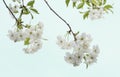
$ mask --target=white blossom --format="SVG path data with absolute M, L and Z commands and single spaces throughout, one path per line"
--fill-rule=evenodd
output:
M 18 10 L 19 6 L 18 5 L 12 6 L 10 3 L 9 5 L 9 9 L 14 13 L 18 13 Z
M 94 45 L 92 51 L 94 53 L 97 55 L 100 53 L 100 49 L 99 49 L 98 45 Z
M 83 49 L 89 49 L 90 45 L 91 44 L 87 42 L 83 42 L 81 45 Z
M 84 42 L 91 42 L 92 40 L 91 36 L 89 34 L 83 33 L 81 35 L 77 35 L 76 39 L 77 37 L 77 41 L 80 41 L 81 43 Z
M 85 64 L 92 64 L 96 62 L 97 60 L 97 56 L 93 53 L 89 53 L 85 55 Z
M 34 39 L 35 37 L 35 33 L 33 32 L 35 32 L 34 28 L 30 27 L 31 28 L 26 28 L 25 30 L 25 34 L 27 38 Z
M 82 64 L 83 54 L 84 53 L 82 53 L 76 52 L 78 53 L 74 53 L 75 63 L 74 62 L 73 66 L 79 66 L 80 64 L 81 62 Z
M 89 15 L 90 19 L 95 20 L 95 19 L 99 19 L 103 17 L 104 11 L 103 7 L 101 7 L 97 9 L 90 9 Z
M 17 33 L 12 31 L 13 30 L 9 30 L 8 33 L 8 37 L 15 42 L 17 41 Z
M 15 42 L 22 41 L 25 43 L 23 44 L 28 46 L 27 47 L 22 49 L 27 53 L 34 53 L 38 51 L 38 50 L 42 48 L 42 41 L 41 41 L 43 30 L 43 24 L 40 28 L 40 22 L 39 25 L 35 26 L 30 26 L 29 28 L 23 27 L 23 29 L 20 29 L 16 28 L 13 30 L 9 30 L 8 33 L 8 37 Z
M 40 29 L 36 29 L 38 30 L 34 31 L 34 34 L 35 38 L 41 38 L 42 37 L 42 33 L 43 33 Z
M 98 18 L 103 18 L 104 10 L 104 9 L 105 8 L 101 7 L 97 10 L 99 11 L 99 15 Z
M 66 41 L 62 36 L 58 36 L 57 39 L 57 45 L 61 47 L 63 49 L 65 49 L 65 45 Z
M 74 55 L 68 52 L 67 52 L 65 57 L 64 55 L 64 58 L 67 63 L 74 64 L 75 62 Z
M 72 42 L 65 42 L 64 46 L 65 44 L 64 49 L 71 49 L 72 47 Z
M 36 28 L 41 30 L 42 33 L 43 29 L 44 26 L 42 22 L 39 22 L 36 26 Z
M 74 53 L 75 52 L 83 53 L 82 48 L 83 50 L 82 46 L 78 45 L 75 45 L 74 49 Z
M 18 41 L 24 41 L 26 37 L 26 36 L 22 30 L 20 30 L 16 32 L 17 36 L 16 36 Z
M 96 18 L 97 20 L 99 16 L 99 12 L 98 9 L 91 9 L 89 15 L 90 19 L 95 20 Z
M 57 39 L 57 43 L 60 48 L 69 50 L 72 49 L 74 49 L 72 51 L 74 52 L 71 53 L 67 52 L 65 57 L 64 58 L 66 62 L 72 64 L 74 66 L 79 66 L 83 61 L 84 59 L 84 63 L 87 65 L 95 63 L 97 60 L 98 53 L 100 52 L 99 47 L 96 45 L 92 46 L 94 47 L 92 49 L 90 45 L 92 41 L 91 35 L 85 33 L 81 33 L 81 35 L 77 35 L 76 38 L 76 40 L 70 41 L 66 39 L 61 36 L 58 36 Z
M 32 43 L 31 41 L 29 45 L 27 48 L 23 48 L 23 49 L 25 52 L 26 53 L 34 53 L 38 51 L 38 50 L 42 48 L 42 42 L 39 40 L 35 40 L 33 41 L 32 39 Z
M 66 62 L 72 64 L 74 66 L 79 66 L 82 61 L 83 55 L 84 54 L 78 53 L 72 53 L 72 54 L 68 52 L 67 52 L 65 57 L 64 58 Z

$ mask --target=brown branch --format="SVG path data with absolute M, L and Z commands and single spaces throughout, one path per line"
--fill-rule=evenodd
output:
M 3 4 L 4 3 L 6 7 L 12 15 L 16 21 L 17 26 L 22 26 L 23 25 L 21 20 L 20 22 L 19 19 L 17 19 L 11 10 L 8 6 L 6 2 L 4 1 L 6 0 L 3 0 Z M 19 17 L 20 19 L 22 16 L 23 11 L 22 9 Z M 24 4 L 23 0 L 22 1 L 23 5 Z
M 54 10 L 52 8 L 46 0 L 44 0 L 44 1 L 52 12 L 58 17 L 67 25 L 69 29 L 69 33 L 72 33 L 73 36 L 75 41 L 76 41 L 76 36 L 71 27 L 69 23 L 65 20 Z
M 6 7 L 12 15 L 16 21 L 17 23 L 18 21 L 17 19 L 11 10 L 7 5 L 5 1 L 6 0 L 3 0 L 3 4 L 4 3 Z

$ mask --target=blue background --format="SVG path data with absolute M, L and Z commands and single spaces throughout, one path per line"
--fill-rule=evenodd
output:
M 72 9 L 72 6 L 66 8 L 64 1 L 65 0 L 48 0 L 49 4 L 66 20 L 71 24 L 73 29 L 75 31 L 79 30 L 81 33 L 84 32 L 91 34 L 93 38 L 93 44 L 98 44 L 100 47 L 101 52 L 100 52 L 97 63 L 96 63 L 92 65 L 87 69 L 86 69 L 84 64 L 82 64 L 78 67 L 73 67 L 72 65 L 68 64 L 64 61 L 64 56 L 66 51 L 60 49 L 56 44 L 56 38 L 58 34 L 64 35 L 68 29 L 68 27 L 57 17 L 50 11 L 46 5 L 43 0 L 36 1 L 36 3 L 35 7 L 39 9 L 40 15 L 35 15 L 35 19 L 33 20 L 33 24 L 38 23 L 36 22 L 42 21 L 44 24 L 44 33 L 43 37 L 47 38 L 49 40 L 47 41 L 43 41 L 43 48 L 36 53 L 34 54 L 26 54 L 21 50 L 24 46 L 22 42 L 18 43 L 15 43 L 10 40 L 7 36 L 9 28 L 10 29 L 12 29 L 14 23 L 14 19 L 12 19 L 2 1 L 3 0 L 0 0 L 0 51 L 0 77 L 120 77 L 120 26 L 120 1 L 118 0 L 107 0 L 109 4 L 110 3 L 113 4 L 114 10 L 113 8 L 114 14 L 110 13 L 105 15 L 103 19 L 92 21 L 89 19 L 83 20 L 82 17 L 76 9 Z M 24 19 L 27 20 L 25 21 L 29 22 L 30 17 L 28 17 Z M 9 3 L 9 0 L 5 1 Z

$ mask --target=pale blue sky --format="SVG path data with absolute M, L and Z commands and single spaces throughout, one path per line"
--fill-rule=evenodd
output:
M 49 40 L 47 41 L 43 41 L 43 48 L 36 53 L 31 55 L 25 54 L 22 50 L 23 46 L 22 43 L 14 43 L 6 36 L 9 29 L 13 26 L 14 22 L 14 21 L 10 16 L 7 9 L 6 8 L 3 4 L 2 0 L 0 0 L 0 23 L 1 21 L 0 30 L 0 77 L 120 77 L 120 55 L 119 57 L 120 51 L 120 23 L 120 6 L 120 1 L 118 0 L 107 0 L 109 3 L 114 4 L 113 7 L 114 14 L 109 13 L 105 15 L 103 19 L 92 21 L 88 19 L 89 20 L 84 20 L 82 19 L 82 15 L 79 14 L 77 10 L 73 9 L 71 8 L 73 7 L 66 8 L 65 3 L 64 5 L 64 0 L 48 0 L 50 5 L 65 19 L 71 24 L 74 31 L 80 30 L 80 32 L 84 32 L 89 33 L 91 34 L 94 40 L 93 39 L 93 44 L 97 44 L 101 47 L 100 48 L 101 51 L 96 64 L 94 64 L 87 69 L 86 69 L 84 64 L 82 64 L 78 67 L 74 67 L 71 65 L 66 63 L 64 60 L 65 51 L 60 49 L 56 44 L 56 36 L 60 34 L 65 34 L 65 33 L 68 29 L 66 25 L 57 17 L 49 10 L 45 3 L 41 0 L 36 3 L 36 7 L 40 10 L 40 15 L 34 16 L 37 18 L 32 22 L 36 23 L 41 20 L 44 24 L 44 34 L 43 36 Z M 7 3 L 10 0 L 6 0 Z

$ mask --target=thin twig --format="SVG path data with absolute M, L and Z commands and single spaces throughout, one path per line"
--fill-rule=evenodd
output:
M 16 21 L 17 22 L 18 22 L 17 18 L 15 16 L 8 6 L 7 5 L 5 1 L 6 0 L 3 0 L 4 3 L 6 7 L 12 15 Z
M 58 17 L 67 25 L 70 30 L 69 29 L 69 33 L 72 33 L 73 36 L 75 41 L 76 41 L 76 36 L 71 27 L 69 23 L 65 20 L 54 10 L 52 8 L 46 0 L 44 0 L 44 1 L 52 12 Z
M 22 17 L 23 13 L 23 9 L 22 9 L 20 14 L 19 17 L 20 19 Z
M 21 18 L 23 14 L 23 10 L 24 4 L 24 0 L 22 0 L 22 4 L 21 8 L 22 8 L 19 18 Z

